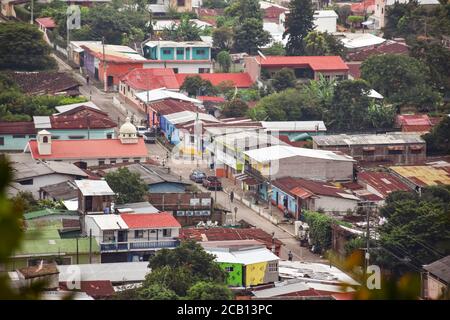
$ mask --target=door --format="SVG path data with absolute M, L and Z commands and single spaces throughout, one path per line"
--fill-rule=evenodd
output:
M 118 231 L 118 242 L 127 242 L 128 240 L 128 231 Z
M 107 79 L 107 86 L 109 87 L 113 86 L 114 82 L 114 77 L 112 76 L 108 76 Z
M 86 196 L 85 199 L 85 211 L 92 211 L 92 208 L 93 200 L 92 196 Z

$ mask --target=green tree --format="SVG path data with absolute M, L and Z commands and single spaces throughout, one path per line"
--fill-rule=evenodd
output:
M 398 105 L 410 105 L 415 106 L 420 110 L 435 110 L 441 101 L 441 96 L 430 85 L 429 69 L 421 62 L 414 58 L 402 55 L 387 54 L 371 56 L 361 64 L 361 77 L 369 82 L 372 87 L 386 98 L 391 103 Z
M 367 82 L 363 80 L 345 80 L 337 83 L 334 93 L 330 113 L 333 117 L 327 121 L 329 126 L 340 131 L 348 131 L 363 130 L 367 128 L 367 114 L 370 103 L 370 99 L 368 96 L 370 88 Z
M 355 16 L 349 15 L 351 16 L 348 16 L 347 20 L 350 24 L 352 28 L 356 26 L 354 25 L 358 25 L 365 20 L 363 16 Z
M 374 128 L 392 128 L 394 124 L 395 120 L 396 112 L 396 108 L 393 106 L 387 106 L 379 104 L 372 100 L 369 104 L 367 111 L 368 125 Z
M 117 171 L 108 173 L 105 177 L 105 179 L 110 187 L 117 195 L 117 203 L 120 204 L 126 203 L 143 201 L 145 195 L 148 191 L 148 187 L 141 179 L 139 173 L 131 172 L 125 167 L 117 169 Z
M 214 47 L 220 50 L 220 51 L 229 50 L 232 48 L 233 44 L 233 32 L 231 28 L 227 27 L 221 27 L 214 29 L 212 33 Z
M 313 30 L 314 25 L 313 18 L 314 11 L 310 0 L 294 0 L 289 3 L 289 13 L 286 18 L 285 25 L 286 30 L 283 35 L 283 38 L 289 36 L 286 48 L 288 55 L 300 55 L 304 54 L 305 46 L 304 40 L 309 32 Z
M 272 79 L 272 85 L 277 92 L 282 91 L 289 88 L 294 88 L 296 83 L 296 78 L 294 73 L 291 69 L 287 68 L 282 68 L 281 70 L 277 71 L 274 75 Z
M 187 293 L 187 298 L 190 300 L 228 300 L 232 299 L 232 294 L 230 290 L 226 285 L 208 282 L 198 282 L 190 288 Z
M 223 116 L 232 118 L 235 117 L 241 117 L 245 116 L 248 110 L 248 106 L 243 100 L 239 99 L 234 99 L 228 102 L 223 106 L 222 113 Z
M 224 0 L 204 0 L 202 4 L 202 6 L 206 8 L 217 9 L 222 9 L 227 7 L 228 6 L 228 2 Z
M 252 115 L 264 115 L 267 117 L 266 121 L 284 121 L 305 120 L 302 116 L 302 107 L 305 105 L 300 91 L 292 88 L 266 96 L 259 101 L 256 106 L 257 111 L 252 111 Z
M 302 91 L 303 99 L 311 109 L 315 111 L 314 115 L 310 116 L 312 120 L 317 119 L 332 119 L 334 115 L 330 113 L 331 108 L 336 84 L 335 80 L 327 79 L 320 73 L 317 80 L 311 80 L 307 85 L 303 87 Z
M 192 76 L 186 77 L 180 89 L 185 91 L 187 92 L 189 96 L 215 95 L 217 93 L 217 89 L 212 85 L 210 81 L 206 80 L 203 80 L 200 76 L 196 75 L 197 76 Z
M 230 70 L 231 64 L 231 59 L 230 55 L 228 51 L 221 51 L 217 56 L 217 61 L 219 64 L 221 68 L 222 72 L 226 72 L 227 74 Z
M 259 47 L 263 46 L 269 43 L 271 38 L 269 33 L 263 29 L 263 21 L 255 18 L 248 18 L 237 24 L 234 28 L 234 47 L 237 52 L 246 52 L 251 55 L 253 55 L 257 53 Z
M 347 23 L 347 19 L 351 14 L 352 13 L 350 5 L 342 5 L 344 6 L 339 6 L 336 11 L 338 15 L 338 23 L 343 26 L 345 26 Z
M 305 50 L 304 48 L 305 55 L 312 56 L 321 56 L 326 55 L 328 50 L 325 38 L 322 34 L 321 32 L 316 31 L 312 31 L 308 33 L 308 34 L 305 38 Z
M 25 23 L 0 23 L 0 70 L 36 71 L 52 69 L 56 68 L 56 62 L 50 55 L 50 48 L 43 39 L 41 33 L 36 26 Z
M 264 49 L 263 51 L 265 55 L 274 56 L 282 56 L 286 55 L 286 50 L 283 44 L 284 43 L 278 42 L 274 42 L 271 47 Z
M 431 131 L 423 136 L 427 144 L 427 154 L 435 154 L 450 155 L 450 117 L 445 116 L 441 122 L 434 127 Z
M 163 30 L 162 35 L 165 40 L 180 41 L 196 41 L 201 40 L 200 35 L 202 31 L 201 28 L 196 25 L 194 21 L 190 20 L 189 16 L 185 14 L 182 16 L 180 21 L 178 25 L 174 24 L 168 27 Z

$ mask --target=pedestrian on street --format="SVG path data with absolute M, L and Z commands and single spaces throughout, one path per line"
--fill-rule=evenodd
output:
M 289 251 L 288 255 L 288 259 L 289 261 L 293 261 L 293 255 L 291 251 Z
M 232 190 L 230 193 L 230 199 L 231 203 L 233 203 L 234 197 L 234 193 Z
M 88 86 L 89 84 L 90 79 L 89 75 L 86 75 L 86 82 Z

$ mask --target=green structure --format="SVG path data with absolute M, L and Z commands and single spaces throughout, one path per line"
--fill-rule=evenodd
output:
M 221 262 L 222 263 L 219 263 L 220 267 L 228 273 L 227 284 L 230 286 L 238 287 L 242 287 L 243 285 L 243 266 L 242 264 Z
M 38 263 L 40 260 L 49 261 L 55 261 L 59 264 L 83 264 L 91 262 L 96 263 L 100 263 L 100 249 L 95 239 L 89 239 L 89 237 L 77 238 L 62 238 L 60 232 L 63 229 L 61 220 L 57 221 L 50 221 L 26 220 L 27 228 L 24 238 L 19 249 L 16 250 L 7 266 L 7 270 L 10 271 Z

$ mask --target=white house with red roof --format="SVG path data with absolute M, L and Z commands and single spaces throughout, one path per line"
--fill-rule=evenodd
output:
M 158 250 L 165 248 L 176 248 L 179 244 L 179 232 L 181 228 L 180 224 L 171 213 L 163 212 L 157 213 L 106 214 L 92 215 L 85 215 L 85 229 L 87 233 L 91 233 L 93 237 L 100 246 L 101 258 L 101 263 L 116 262 L 125 262 L 148 261 L 151 256 Z
M 323 75 L 327 78 L 339 80 L 347 79 L 349 71 L 349 68 L 340 56 L 250 56 L 244 58 L 245 64 L 245 72 L 249 74 L 251 79 L 254 81 L 260 80 L 262 74 L 265 75 L 272 76 L 278 71 L 284 68 L 292 69 L 298 79 L 318 79 L 319 74 Z
M 109 164 L 135 162 L 145 162 L 149 156 L 143 138 L 138 138 L 136 127 L 130 123 L 130 119 L 127 117 L 127 121 L 120 127 L 118 139 L 99 139 L 91 140 L 87 139 L 71 140 L 56 140 L 52 139 L 52 134 L 46 130 L 42 130 L 38 132 L 36 140 L 30 140 L 24 150 L 25 153 L 30 153 L 33 160 L 49 160 L 69 162 L 75 164 L 81 168 L 100 165 Z

